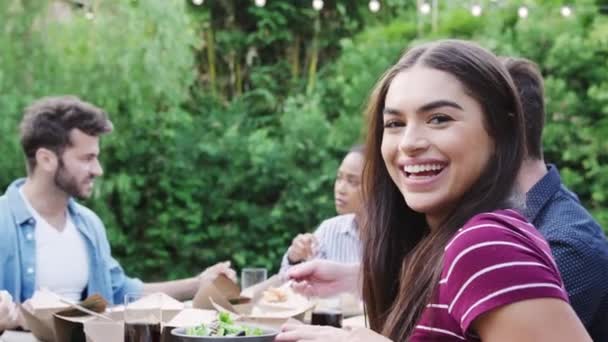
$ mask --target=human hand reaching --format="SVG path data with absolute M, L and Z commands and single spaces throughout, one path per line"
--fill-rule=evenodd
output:
M 315 247 L 318 243 L 316 238 L 313 234 L 308 233 L 297 235 L 293 240 L 291 245 L 288 251 L 288 258 L 290 263 L 293 264 L 308 260 L 314 256 L 316 252 Z
M 231 264 L 230 261 L 224 261 L 209 267 L 202 272 L 198 277 L 200 282 L 211 282 L 215 280 L 221 273 L 236 283 L 237 282 L 237 278 L 235 270 L 231 268 Z
M 359 277 L 360 266 L 357 262 L 349 264 L 317 259 L 294 266 L 287 271 L 287 277 L 292 280 L 292 286 L 296 291 L 308 296 L 329 297 L 344 292 L 361 293 Z

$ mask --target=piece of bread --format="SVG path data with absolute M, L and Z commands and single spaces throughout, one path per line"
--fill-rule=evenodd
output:
M 287 301 L 288 297 L 287 293 L 284 289 L 272 287 L 263 292 L 263 300 L 269 303 L 282 303 Z

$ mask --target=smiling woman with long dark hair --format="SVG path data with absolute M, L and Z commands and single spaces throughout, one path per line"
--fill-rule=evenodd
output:
M 372 330 L 394 341 L 582 341 L 590 339 L 568 302 L 561 279 L 548 246 L 541 236 L 517 211 L 521 198 L 515 191 L 515 180 L 525 152 L 524 120 L 517 92 L 510 77 L 495 55 L 473 43 L 454 40 L 445 40 L 416 47 L 410 50 L 382 77 L 371 96 L 367 112 L 369 118 L 364 177 L 365 220 L 362 229 L 364 247 L 362 268 L 316 261 L 293 269 L 288 274 L 297 281 L 295 288 L 320 295 L 361 286 Z M 355 334 L 329 328 L 302 328 L 287 326 L 277 341 L 354 340 Z M 385 339 L 380 336 L 365 335 L 364 340 Z M 357 272 L 361 275 L 360 282 L 354 281 Z

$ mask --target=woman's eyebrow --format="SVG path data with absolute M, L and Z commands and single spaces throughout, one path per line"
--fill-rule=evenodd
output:
M 462 106 L 461 106 L 455 102 L 448 100 L 437 100 L 426 104 L 420 107 L 416 111 L 417 113 L 421 113 L 431 111 L 438 108 L 445 107 L 450 107 L 458 109 L 463 110 Z M 402 113 L 400 110 L 388 107 L 386 107 L 382 110 L 383 115 L 401 115 Z
M 401 115 L 401 112 L 399 110 L 387 107 L 386 106 L 383 110 L 383 115 Z
M 450 107 L 455 108 L 460 110 L 464 110 L 463 109 L 460 105 L 455 102 L 448 100 L 437 100 L 432 102 L 431 102 L 424 105 L 418 108 L 416 112 L 420 113 L 421 112 L 427 112 L 442 107 Z

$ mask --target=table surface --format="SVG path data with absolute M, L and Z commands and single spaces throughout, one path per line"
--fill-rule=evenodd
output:
M 39 340 L 34 337 L 31 333 L 27 332 L 10 331 L 6 331 L 1 337 L 0 335 L 0 342 L 39 342 Z
M 0 338 L 0 342 L 41 342 L 33 336 L 30 332 L 12 331 L 6 331 Z M 344 320 L 343 325 L 346 327 L 365 327 L 365 320 L 363 316 L 356 316 Z

